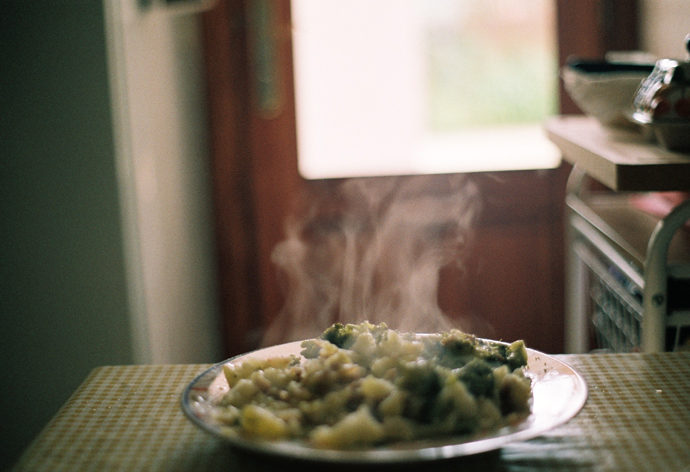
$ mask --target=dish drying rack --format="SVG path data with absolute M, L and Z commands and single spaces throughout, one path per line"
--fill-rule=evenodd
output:
M 607 130 L 587 117 L 558 117 L 546 124 L 547 134 L 563 153 L 564 159 L 574 164 L 568 182 L 566 201 L 567 248 L 566 275 L 566 352 L 604 351 L 609 352 L 652 352 L 690 349 L 690 211 L 690 198 L 680 203 L 663 216 L 656 216 L 639 208 L 633 202 L 655 197 L 654 191 L 690 191 L 690 155 L 666 152 L 630 130 Z M 594 181 L 603 184 L 603 188 L 592 189 Z

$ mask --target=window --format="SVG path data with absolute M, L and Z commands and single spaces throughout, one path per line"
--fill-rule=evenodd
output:
M 556 112 L 558 79 L 553 0 L 346 0 L 292 0 L 292 12 L 296 109 L 299 169 L 304 178 L 319 178 L 551 168 L 559 165 L 559 153 L 543 135 L 540 126 L 545 117 Z

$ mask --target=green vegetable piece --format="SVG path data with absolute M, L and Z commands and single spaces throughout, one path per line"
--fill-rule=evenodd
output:
M 508 374 L 504 379 L 499 390 L 499 400 L 502 414 L 505 415 L 515 412 L 525 411 L 528 407 L 528 402 L 531 391 L 529 379 L 515 374 Z
M 445 351 L 457 356 L 462 355 L 470 355 L 474 353 L 476 345 L 476 338 L 473 336 L 457 330 L 452 330 L 450 333 L 442 338 L 441 343 Z
M 478 345 L 476 349 L 476 355 L 482 359 L 490 363 L 495 367 L 505 364 L 507 360 L 507 346 L 502 343 L 480 340 L 482 341 L 478 341 Z
M 476 354 L 477 341 L 475 337 L 458 330 L 452 330 L 443 336 L 440 342 L 440 350 L 438 353 L 438 363 L 443 366 L 452 369 L 460 368 L 474 358 Z
M 354 342 L 354 326 L 350 324 L 344 325 L 341 323 L 335 323 L 323 332 L 322 338 L 341 348 L 346 348 Z
M 493 393 L 494 387 L 494 380 L 493 369 L 486 361 L 475 358 L 458 371 L 458 378 L 465 384 L 467 388 L 473 395 L 478 396 L 490 397 Z
M 507 349 L 507 360 L 509 367 L 513 370 L 520 367 L 526 366 L 528 357 L 526 348 L 524 343 L 521 339 L 510 344 Z
M 401 367 L 401 374 L 398 382 L 399 387 L 407 391 L 411 394 L 408 399 L 404 415 L 408 417 L 424 423 L 428 423 L 432 421 L 432 411 L 434 404 L 436 398 L 441 389 L 441 380 L 437 372 L 425 362 L 415 362 Z

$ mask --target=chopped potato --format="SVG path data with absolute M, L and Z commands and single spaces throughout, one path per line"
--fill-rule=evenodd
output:
M 367 407 L 363 405 L 354 412 L 348 414 L 341 420 L 331 427 L 327 426 L 320 426 L 314 429 L 310 436 L 312 443 L 318 447 L 335 448 L 345 448 L 360 444 L 365 445 L 375 443 L 384 438 L 384 430 L 383 425 L 372 416 Z
M 288 433 L 288 426 L 286 422 L 267 409 L 259 406 L 250 404 L 241 409 L 240 422 L 244 432 L 251 436 L 267 439 L 277 439 L 284 438 Z

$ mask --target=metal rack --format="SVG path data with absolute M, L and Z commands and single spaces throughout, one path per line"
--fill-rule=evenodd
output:
M 563 157 L 574 165 L 569 179 L 567 193 L 567 259 L 566 352 L 587 352 L 593 350 L 604 350 L 612 352 L 680 350 L 690 347 L 690 230 L 683 227 L 690 219 L 690 200 L 683 201 L 661 219 L 631 206 L 630 199 L 643 192 L 659 190 L 690 190 L 690 156 L 665 152 L 630 132 L 608 132 L 586 118 L 558 118 L 547 125 L 547 133 L 563 152 Z M 591 181 L 603 182 L 608 189 L 591 190 Z
M 628 193 L 588 193 L 582 188 L 587 176 L 576 167 L 571 174 L 566 202 L 568 209 L 568 262 L 567 349 L 578 353 L 594 349 L 616 352 L 678 350 L 690 343 L 690 233 L 679 228 L 690 218 L 690 200 L 677 207 L 662 220 L 631 207 Z

